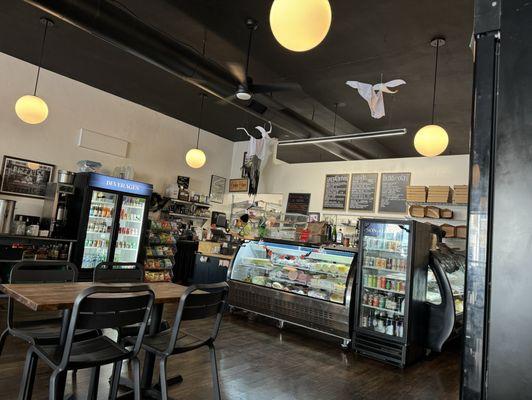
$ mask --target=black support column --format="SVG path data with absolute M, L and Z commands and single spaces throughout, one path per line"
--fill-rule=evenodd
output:
M 477 0 L 475 7 L 475 31 L 476 47 L 473 124 L 471 144 L 470 197 L 468 248 L 468 265 L 466 295 L 466 314 L 461 397 L 466 400 L 487 399 L 528 399 L 532 396 L 532 214 L 528 209 L 532 204 L 532 3 L 525 0 Z

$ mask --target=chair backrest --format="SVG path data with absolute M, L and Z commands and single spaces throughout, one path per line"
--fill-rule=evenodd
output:
M 214 319 L 213 328 L 210 335 L 204 339 L 204 345 L 214 341 L 218 334 L 223 314 L 226 307 L 229 287 L 226 282 L 211 284 L 201 284 L 190 286 L 180 299 L 174 324 L 172 328 L 172 334 L 170 342 L 167 349 L 167 353 L 171 354 L 175 347 L 182 321 L 186 321 L 212 318 Z
M 93 283 L 138 283 L 144 281 L 144 269 L 142 263 L 132 262 L 103 262 L 98 264 L 94 270 L 93 277 Z
M 78 295 L 73 306 L 71 319 L 67 334 L 61 365 L 67 367 L 70 357 L 70 353 L 76 330 L 81 329 L 96 329 L 119 328 L 134 324 L 140 324 L 138 333 L 132 355 L 136 355 L 140 349 L 154 300 L 154 294 L 148 285 L 129 285 L 125 286 L 94 286 L 86 289 Z
M 72 263 L 64 261 L 23 261 L 15 264 L 12 269 L 10 275 L 10 283 L 16 284 L 25 283 L 55 283 L 76 282 L 78 279 L 79 271 L 76 265 Z M 14 328 L 15 312 L 14 302 L 10 297 L 8 301 L 7 322 L 8 328 Z
M 63 261 L 22 261 L 14 265 L 11 271 L 10 278 L 10 283 L 54 283 L 73 282 L 77 281 L 79 275 L 79 271 L 76 265 L 72 263 Z

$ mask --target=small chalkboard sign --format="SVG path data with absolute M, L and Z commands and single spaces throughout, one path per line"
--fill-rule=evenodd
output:
M 411 173 L 382 173 L 381 176 L 380 199 L 379 204 L 379 212 L 402 213 L 406 213 L 406 188 L 410 183 Z
M 189 187 L 190 181 L 190 177 L 180 176 L 178 176 L 177 179 L 177 186 L 183 189 L 188 189 Z
M 364 211 L 374 211 L 375 205 L 375 200 L 376 188 L 378 177 L 378 173 L 355 173 L 351 175 L 351 182 L 349 202 L 349 210 Z
M 286 213 L 302 214 L 307 215 L 309 210 L 310 201 L 311 193 L 289 193 L 287 202 Z
M 325 182 L 323 209 L 330 209 L 345 210 L 346 206 L 346 201 L 348 189 L 349 181 L 349 174 L 336 174 L 332 175 L 326 175 Z

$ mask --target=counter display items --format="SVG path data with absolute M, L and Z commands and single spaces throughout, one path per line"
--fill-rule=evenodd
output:
M 263 314 L 277 319 L 282 322 L 289 322 L 314 329 L 349 340 L 349 309 L 354 276 L 354 261 L 357 254 L 353 252 L 324 249 L 312 245 L 304 246 L 294 243 L 269 241 L 247 241 L 238 250 L 229 273 L 230 293 L 230 302 L 232 306 Z M 322 317 L 315 317 L 317 311 L 328 310 Z
M 394 220 L 360 219 L 361 233 L 358 276 L 356 316 L 354 338 L 355 350 L 362 354 L 403 367 L 423 357 L 426 326 L 425 296 L 431 239 L 431 229 L 429 225 L 412 221 L 408 222 Z

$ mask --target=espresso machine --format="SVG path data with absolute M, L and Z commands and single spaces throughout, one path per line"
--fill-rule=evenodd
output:
M 56 182 L 47 184 L 46 196 L 44 201 L 41 222 L 41 230 L 49 230 L 49 237 L 58 238 L 68 238 L 67 223 L 68 214 L 75 190 L 74 185 L 69 183 L 61 183 Z

